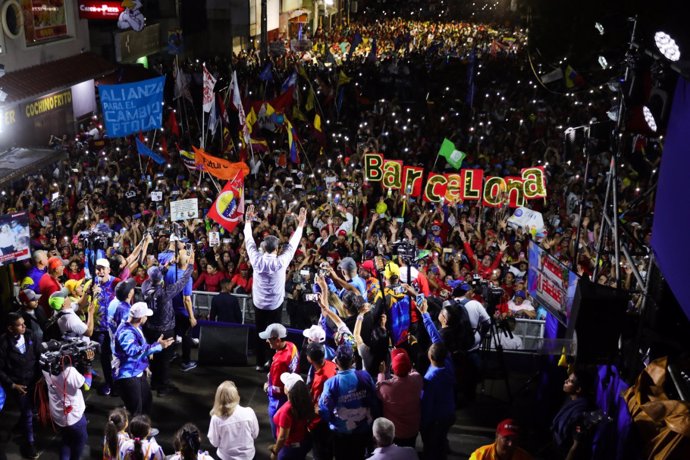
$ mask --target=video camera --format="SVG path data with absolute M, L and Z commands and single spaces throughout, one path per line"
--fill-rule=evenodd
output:
M 99 250 L 105 250 L 113 245 L 113 240 L 116 233 L 104 224 L 98 224 L 94 230 L 88 231 L 83 231 L 79 233 L 79 238 L 85 242 L 85 246 L 94 251 Z
M 89 367 L 93 358 L 88 358 L 88 351 L 94 351 L 94 353 L 99 350 L 99 343 L 92 341 L 87 342 L 80 338 L 66 338 L 61 341 L 53 340 L 43 343 L 43 351 L 40 356 L 39 361 L 41 369 L 53 375 L 58 375 L 63 372 L 66 362 L 81 372 L 85 371 Z
M 406 239 L 405 239 L 392 243 L 392 251 L 399 256 L 398 257 L 406 262 L 410 262 L 416 259 L 418 253 L 416 245 Z
M 490 282 L 482 279 L 479 275 L 475 274 L 470 284 L 475 291 L 480 294 L 484 301 L 487 312 L 490 316 L 494 315 L 497 305 L 500 304 L 504 293 L 503 289 L 497 286 L 493 286 Z

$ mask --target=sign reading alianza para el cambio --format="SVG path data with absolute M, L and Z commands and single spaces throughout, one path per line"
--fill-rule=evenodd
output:
M 157 129 L 162 126 L 163 93 L 165 81 L 165 76 L 128 84 L 110 85 L 99 85 L 99 92 L 104 121 L 107 135 L 113 138 L 126 136 L 130 134 Z

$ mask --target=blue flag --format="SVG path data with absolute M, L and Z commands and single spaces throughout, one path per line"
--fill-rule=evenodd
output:
M 124 137 L 131 134 L 162 128 L 163 100 L 163 95 L 165 83 L 165 76 L 132 83 L 113 85 L 102 85 L 98 87 L 106 132 L 109 137 L 113 138 Z
M 372 45 L 371 50 L 368 56 L 367 57 L 367 61 L 372 62 L 376 62 L 377 58 L 377 45 L 376 38 L 374 38 L 372 42 Z
M 136 138 L 137 151 L 140 155 L 148 157 L 158 164 L 163 164 L 167 161 L 163 157 L 149 149 L 139 138 Z
M 284 93 L 290 89 L 288 88 L 295 86 L 297 82 L 297 74 L 298 73 L 294 72 L 283 82 L 281 89 L 281 93 Z
M 363 41 L 361 34 L 357 31 L 354 35 L 348 55 L 348 61 L 356 49 Z
M 273 79 L 272 68 L 272 63 L 270 62 L 269 61 L 259 75 L 260 80 L 265 82 L 269 81 Z

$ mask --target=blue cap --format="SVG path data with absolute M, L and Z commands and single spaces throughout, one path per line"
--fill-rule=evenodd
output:
M 526 299 L 526 295 L 525 291 L 521 290 L 519 290 L 515 292 L 514 296 L 517 297 L 521 297 L 522 299 Z
M 148 276 L 150 279 L 152 283 L 157 284 L 161 282 L 163 278 L 163 274 L 159 267 L 157 266 L 151 266 L 147 271 Z

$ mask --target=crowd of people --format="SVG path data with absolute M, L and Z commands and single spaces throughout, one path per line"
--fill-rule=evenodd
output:
M 314 458 L 416 458 L 417 437 L 421 435 L 424 458 L 440 459 L 448 456 L 447 437 L 459 405 L 473 402 L 482 369 L 480 352 L 492 319 L 543 318 L 547 313 L 531 296 L 526 284 L 529 243 L 537 243 L 583 277 L 592 275 L 606 183 L 606 156 L 591 159 L 589 182 L 583 183 L 584 156 L 576 145 L 573 152 L 563 151 L 563 127 L 588 123 L 592 117 L 605 117 L 607 98 L 594 91 L 559 96 L 540 90 L 524 58 L 526 38 L 521 29 L 464 23 L 440 24 L 393 19 L 314 33 L 311 52 L 287 52 L 262 63 L 253 51 L 207 61 L 209 71 L 229 82 L 228 65 L 236 70 L 245 104 L 262 107 L 247 146 L 231 107 L 226 128 L 234 140 L 202 132 L 193 106 L 200 107 L 200 65 L 192 61 L 159 69 L 171 75 L 166 128 L 145 139 L 167 158 L 162 166 L 138 156 L 132 139 L 107 139 L 96 117 L 75 139 L 63 138 L 53 146 L 69 153 L 68 159 L 39 175 L 27 177 L 2 192 L 0 215 L 27 211 L 31 230 L 32 263 L 14 264 L 19 293 L 0 346 L 0 382 L 19 402 L 25 457 L 37 458 L 33 428 L 33 389 L 43 376 L 63 442 L 62 458 L 78 459 L 86 439 L 86 417 L 80 387 L 90 387 L 95 373 L 100 395 L 120 396 L 125 407 L 111 412 L 105 432 L 104 458 L 163 459 L 149 420 L 153 390 L 162 395 L 178 392 L 169 375 L 177 337 L 181 338 L 181 370 L 193 371 L 193 331 L 199 315 L 192 302 L 192 290 L 216 293 L 210 313 L 212 321 L 243 322 L 236 294 L 250 296 L 256 325 L 256 370 L 267 373 L 268 410 L 273 439 L 271 458 L 298 459 L 311 451 Z M 487 208 L 478 202 L 430 203 L 364 181 L 362 157 L 371 151 L 437 172 L 450 168 L 436 153 L 444 137 L 467 153 L 465 164 L 495 175 L 514 176 L 525 166 L 543 165 L 547 174 L 548 199 L 529 203 L 544 216 L 544 228 L 539 234 L 508 224 L 509 207 Z M 245 225 L 229 232 L 205 216 L 220 187 L 215 178 L 186 164 L 184 155 L 205 138 L 206 150 L 236 161 L 248 161 L 251 173 L 245 179 Z M 259 426 L 253 408 L 240 406 L 237 386 L 228 380 L 218 386 L 207 436 L 219 459 L 254 458 Z M 98 343 L 99 368 L 90 361 L 39 373 L 39 344 L 52 339 Z M 645 154 L 632 149 L 621 191 L 620 208 L 636 200 L 659 160 L 652 148 Z M 580 400 L 556 420 L 558 448 L 565 455 L 583 455 L 585 440 L 574 434 L 586 405 Z M 530 458 L 516 446 L 517 422 L 509 419 L 498 424 L 495 443 L 474 453 L 472 458 Z M 175 436 L 176 459 L 205 458 L 198 426 L 186 423 Z M 198 197 L 201 219 L 170 223 L 170 201 Z M 631 267 L 625 266 L 620 281 L 610 257 L 603 255 L 597 283 L 634 285 Z M 266 100 L 293 122 L 298 140 L 293 159 L 281 118 L 266 115 Z M 648 239 L 651 224 L 644 215 L 630 215 L 640 241 Z M 573 373 L 564 391 L 576 401 L 585 391 Z M 186 75 L 190 96 L 173 97 L 172 82 Z M 304 330 L 304 344 L 290 343 L 285 326 Z M 485 286 L 500 288 L 500 297 L 489 303 Z M 573 265 L 576 244 L 580 255 Z

